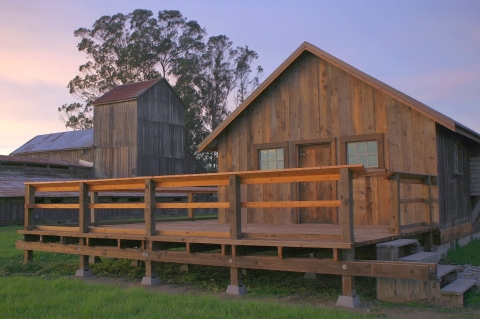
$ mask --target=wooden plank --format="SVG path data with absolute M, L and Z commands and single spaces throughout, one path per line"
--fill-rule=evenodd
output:
M 241 207 L 248 208 L 270 208 L 277 207 L 281 208 L 292 207 L 340 207 L 340 200 L 324 200 L 322 201 L 283 201 L 261 202 L 247 202 L 241 203 Z
M 155 191 L 156 183 L 151 179 L 147 178 L 145 181 L 144 209 L 145 231 L 146 236 L 154 235 L 156 232 L 155 210 L 156 204 Z
M 428 263 L 413 263 L 370 261 L 335 261 L 327 259 L 305 258 L 288 258 L 280 259 L 276 256 L 269 257 L 261 256 L 231 256 L 219 254 L 191 253 L 176 251 L 149 251 L 145 255 L 145 250 L 135 249 L 120 249 L 116 247 L 93 247 L 74 245 L 67 245 L 48 243 L 17 241 L 15 246 L 17 249 L 64 253 L 79 255 L 103 256 L 107 257 L 182 263 L 242 268 L 319 273 L 341 275 L 412 279 L 424 281 L 436 277 L 436 264 Z
M 400 215 L 400 180 L 399 175 L 396 175 L 390 179 L 390 197 L 389 201 L 390 215 L 390 225 L 391 233 L 400 234 L 400 228 L 401 224 Z
M 341 178 L 338 184 L 339 185 L 338 189 L 339 199 L 341 201 L 341 205 L 339 207 L 339 223 L 341 227 L 341 234 L 342 242 L 354 242 L 354 226 L 353 203 L 353 196 L 352 175 L 351 171 L 347 168 L 343 168 L 341 171 Z
M 230 238 L 230 234 L 228 232 L 212 231 L 193 231 L 187 230 L 189 231 L 179 230 L 157 230 L 156 233 L 157 236 L 166 236 L 187 237 L 199 237 L 220 238 Z
M 89 231 L 90 216 L 89 207 L 89 200 L 88 195 L 89 189 L 88 185 L 84 183 L 80 183 L 79 186 L 79 218 L 78 216 L 79 224 L 79 231 L 81 234 L 86 233 Z
M 36 227 L 35 225 L 35 229 L 41 231 L 46 231 L 65 232 L 79 232 L 79 227 L 75 227 L 59 226 L 49 226 L 37 225 Z
M 264 238 L 275 239 L 279 239 L 302 240 L 312 240 L 333 241 L 341 241 L 341 235 L 329 234 L 303 234 L 295 233 L 291 234 L 273 233 L 252 233 L 244 232 L 242 234 L 242 238 L 251 239 L 260 239 Z
M 98 223 L 98 219 L 97 216 L 95 212 L 95 208 L 91 206 L 99 202 L 98 193 L 99 192 L 94 192 L 91 194 L 90 201 L 90 207 L 89 205 L 90 211 L 90 223 L 97 227 Z
M 157 208 L 185 208 L 189 209 L 200 208 L 229 208 L 229 202 L 205 202 L 183 203 L 171 203 L 164 202 L 160 203 L 156 203 L 155 206 Z
M 228 193 L 229 199 L 229 207 L 230 239 L 241 239 L 241 207 L 240 180 L 237 175 L 231 175 L 229 181 Z
M 97 203 L 95 204 L 88 204 L 89 208 L 96 209 L 144 209 L 145 207 L 145 203 Z
M 34 214 L 33 207 L 29 207 L 30 205 L 34 205 L 35 203 L 35 189 L 33 186 L 26 184 L 25 187 L 25 200 L 24 221 L 24 229 L 27 230 L 34 224 Z

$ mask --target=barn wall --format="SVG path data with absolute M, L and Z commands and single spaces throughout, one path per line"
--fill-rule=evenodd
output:
M 384 179 L 387 171 L 404 171 L 418 173 L 436 174 L 435 122 L 368 84 L 310 53 L 305 52 L 298 58 L 257 97 L 220 135 L 218 139 L 219 171 L 223 172 L 258 169 L 254 159 L 254 144 L 289 141 L 289 167 L 296 167 L 296 150 L 292 142 L 331 138 L 335 140 L 336 148 L 335 152 L 337 164 L 345 164 L 340 161 L 340 137 L 376 133 L 383 133 L 385 169 L 354 180 L 355 224 L 388 225 L 390 221 L 388 180 Z M 295 198 L 296 185 L 262 185 L 248 188 L 248 199 L 254 201 L 261 200 L 265 201 Z M 296 222 L 296 212 L 289 210 L 257 209 L 246 212 L 248 222 L 283 224 Z M 423 216 L 423 204 L 402 204 L 403 220 L 405 224 L 418 222 Z M 402 197 L 419 197 L 424 194 L 418 185 L 402 187 Z M 225 200 L 225 188 L 220 188 L 219 200 Z M 222 210 L 220 214 L 220 222 L 227 222 L 227 217 Z
M 471 176 L 470 171 L 469 158 L 478 156 L 479 147 L 461 136 L 438 125 L 437 130 L 438 163 L 439 175 L 438 181 L 439 187 L 440 219 L 441 228 L 445 229 L 470 222 L 474 203 L 476 199 L 473 195 L 470 188 Z
M 95 106 L 94 111 L 94 142 L 95 148 L 94 169 L 96 178 L 116 178 L 137 176 L 138 169 L 137 164 L 137 101 L 129 101 Z
M 138 152 L 138 164 L 137 175 L 159 175 L 180 174 L 184 172 L 183 162 L 184 160 L 184 106 L 172 90 L 170 86 L 164 81 L 160 82 L 143 94 L 138 100 L 138 124 L 137 128 Z

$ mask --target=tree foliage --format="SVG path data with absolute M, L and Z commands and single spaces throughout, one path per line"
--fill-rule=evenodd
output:
M 193 20 L 189 20 L 176 10 L 161 10 L 156 17 L 151 11 L 138 9 L 127 15 L 119 13 L 112 16 L 103 16 L 94 23 L 91 29 L 81 28 L 75 31 L 74 35 L 80 39 L 78 50 L 87 54 L 87 62 L 79 67 L 80 74 L 76 76 L 69 82 L 68 87 L 71 93 L 83 102 L 62 105 L 58 109 L 67 128 L 78 129 L 91 128 L 93 124 L 91 103 L 96 99 L 117 85 L 165 77 L 172 83 L 185 105 L 185 141 L 191 152 L 196 152 L 196 146 L 216 127 L 222 122 L 229 112 L 229 100 L 233 100 L 237 106 L 258 85 L 263 69 L 258 66 L 254 75 L 251 66 L 258 57 L 257 53 L 247 47 L 234 46 L 227 36 L 223 35 L 207 37 L 206 30 Z M 216 169 L 213 154 L 197 155 L 211 171 Z

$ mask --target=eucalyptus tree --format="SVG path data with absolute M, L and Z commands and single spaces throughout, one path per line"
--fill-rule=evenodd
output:
M 263 70 L 258 66 L 256 75 L 251 78 L 251 66 L 258 57 L 256 52 L 247 47 L 234 47 L 229 38 L 223 35 L 208 37 L 206 30 L 193 20 L 189 20 L 176 10 L 162 10 L 156 16 L 149 10 L 138 9 L 127 15 L 119 13 L 111 16 L 104 16 L 95 21 L 91 29 L 80 28 L 73 33 L 80 39 L 78 50 L 86 54 L 87 62 L 79 66 L 79 74 L 68 83 L 69 92 L 84 103 L 65 104 L 58 108 L 66 127 L 73 129 L 84 129 L 93 127 L 91 102 L 117 85 L 163 77 L 167 78 L 177 91 L 186 106 L 185 119 L 185 134 L 187 147 L 194 153 L 199 142 L 228 115 L 230 107 L 228 102 L 231 95 L 236 102 L 242 102 L 247 94 L 259 83 L 259 77 Z M 215 170 L 215 155 L 197 155 L 211 170 Z

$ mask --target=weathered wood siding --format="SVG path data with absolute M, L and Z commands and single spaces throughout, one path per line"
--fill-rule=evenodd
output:
M 52 151 L 29 153 L 25 153 L 20 156 L 26 156 L 35 158 L 39 158 L 59 160 L 63 160 L 68 161 L 74 163 L 78 163 L 79 160 L 89 161 L 90 162 L 94 162 L 94 148 L 88 149 L 76 149 L 56 151 Z
M 479 152 L 478 145 L 473 144 L 458 134 L 450 131 L 438 125 L 437 132 L 437 143 L 439 158 L 438 162 L 439 176 L 438 180 L 439 188 L 440 220 L 440 225 L 444 229 L 471 222 L 471 217 L 473 206 L 472 200 L 477 200 L 472 196 L 470 187 L 471 177 L 469 158 L 478 156 Z
M 390 220 L 388 182 L 384 177 L 387 171 L 400 171 L 433 174 L 437 173 L 436 165 L 435 122 L 377 89 L 341 69 L 306 51 L 298 58 L 249 105 L 220 135 L 218 141 L 219 171 L 223 172 L 258 169 L 254 161 L 254 144 L 277 142 L 289 142 L 289 167 L 296 167 L 296 147 L 290 142 L 329 138 L 335 140 L 337 164 L 345 164 L 340 162 L 340 137 L 376 133 L 383 133 L 385 170 L 354 180 L 355 224 L 388 225 Z M 255 185 L 248 188 L 248 200 L 255 201 L 280 200 L 296 196 L 296 186 Z M 250 223 L 268 223 L 281 224 L 297 222 L 296 212 L 289 210 L 257 209 L 242 213 Z M 403 225 L 423 221 L 423 204 L 402 204 Z M 402 195 L 407 198 L 424 196 L 419 185 L 409 185 L 401 189 Z M 220 200 L 225 200 L 225 189 L 221 188 L 219 195 Z M 226 222 L 227 218 L 224 212 L 220 212 L 220 222 Z M 436 198 L 436 187 L 432 190 Z
M 169 85 L 161 81 L 138 98 L 138 114 L 137 137 L 138 142 L 137 167 L 137 175 L 141 176 L 152 175 L 159 175 L 182 174 L 184 171 L 183 163 L 184 159 L 184 108 L 182 103 L 172 90 Z
M 470 179 L 470 196 L 480 196 L 480 157 L 476 157 L 478 155 L 474 155 L 472 156 L 476 156 L 469 159 Z
M 95 106 L 94 111 L 94 142 L 95 148 L 94 169 L 96 178 L 111 178 L 130 177 L 138 175 L 137 158 L 137 101 L 129 101 Z

